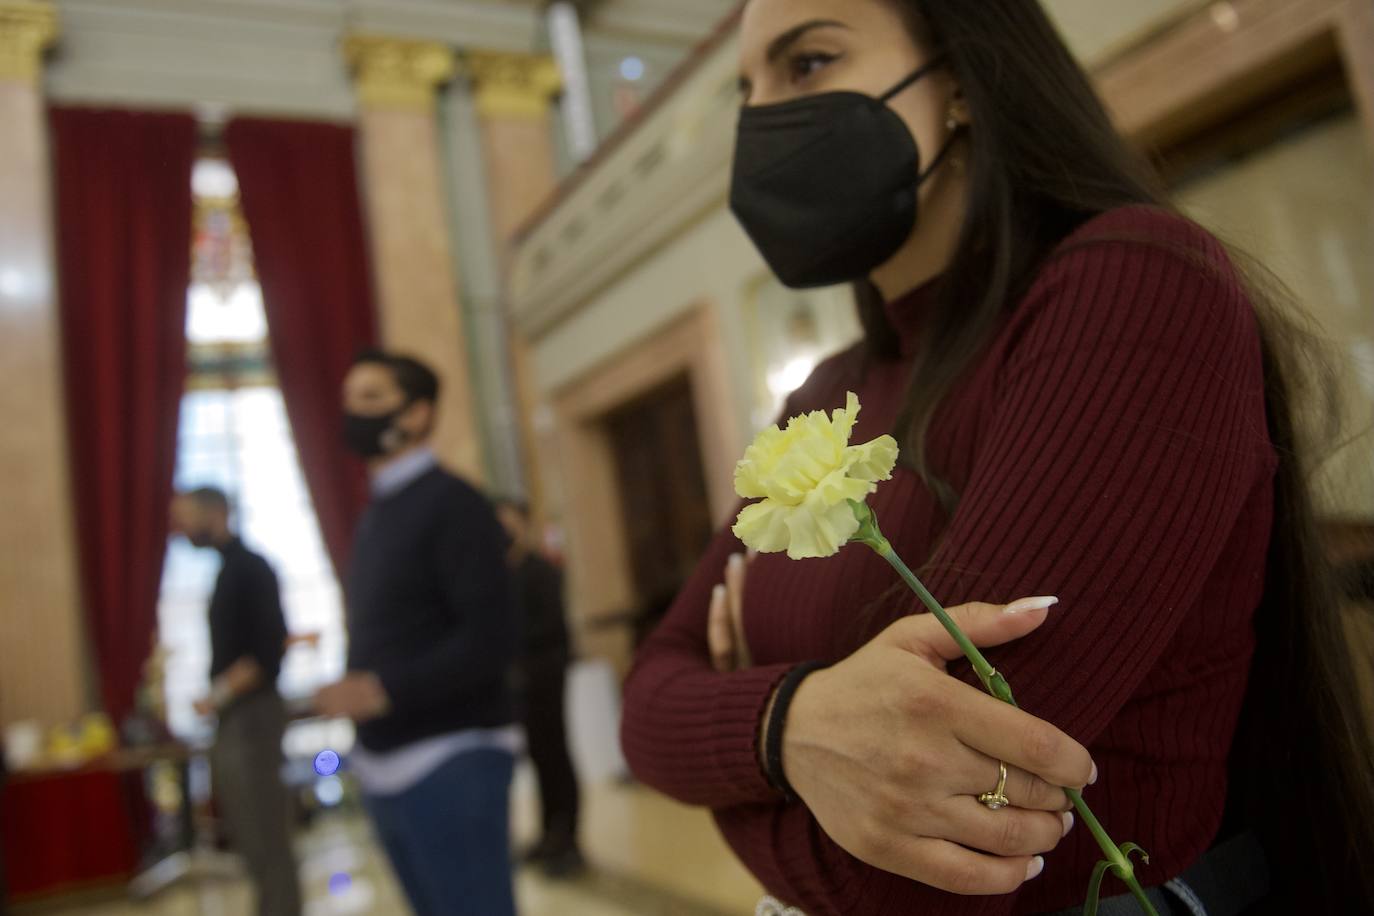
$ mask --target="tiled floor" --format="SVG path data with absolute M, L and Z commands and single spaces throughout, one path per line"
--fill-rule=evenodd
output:
M 727 848 L 706 811 L 685 807 L 643 787 L 604 785 L 588 792 L 583 833 L 588 855 L 600 868 L 611 874 L 663 890 L 681 899 L 698 901 L 723 914 L 752 914 L 763 890 Z M 534 824 L 534 809 L 530 793 L 517 792 L 517 832 L 528 835 L 521 827 Z M 661 910 L 666 914 L 686 911 Z
M 757 885 L 728 852 L 705 812 L 685 808 L 640 787 L 604 783 L 586 791 L 584 844 L 594 868 L 587 877 L 575 882 L 552 882 L 526 868 L 517 875 L 517 891 L 521 916 L 748 916 L 760 895 Z M 307 916 L 404 916 L 408 910 L 363 820 L 355 815 L 339 815 L 326 820 L 301 837 L 302 875 L 307 894 Z M 73 906 L 30 908 L 20 911 L 67 916 L 250 916 L 250 898 L 242 878 L 201 882 L 200 886 L 178 887 L 141 904 L 118 899 Z M 517 837 L 529 840 L 536 812 L 527 772 L 517 780 L 514 817 Z

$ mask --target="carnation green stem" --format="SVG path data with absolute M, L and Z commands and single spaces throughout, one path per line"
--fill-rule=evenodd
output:
M 944 627 L 972 664 L 976 673 L 988 692 L 1005 703 L 1017 706 L 1009 684 L 991 665 L 919 579 L 905 564 L 878 530 L 876 519 L 871 514 L 856 540 L 869 546 L 891 565 Z M 1132 846 L 1120 847 L 1113 841 L 1077 790 L 1065 789 L 1066 793 L 1080 817 L 1106 856 L 1113 874 L 1125 882 L 1145 912 L 1151 916 L 1159 916 L 1135 876 L 1129 853 Z
M 986 689 L 1003 702 L 1016 705 L 1007 683 L 962 631 L 941 605 L 895 552 L 887 540 L 880 537 L 878 542 L 868 544 L 892 566 L 943 626 L 972 664 L 976 673 Z

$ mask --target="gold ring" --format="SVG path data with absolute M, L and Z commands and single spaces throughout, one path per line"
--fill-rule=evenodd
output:
M 995 790 L 978 796 L 978 801 L 990 810 L 996 811 L 1009 806 L 1010 802 L 1005 794 L 1005 790 L 1008 776 L 1007 765 L 999 760 L 999 780 Z

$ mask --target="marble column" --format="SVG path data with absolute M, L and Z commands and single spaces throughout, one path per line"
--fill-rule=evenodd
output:
M 552 130 L 551 105 L 562 84 L 556 61 L 547 55 L 475 51 L 464 54 L 463 64 L 473 88 L 481 132 L 491 224 L 499 255 L 504 265 L 514 233 L 551 197 L 558 185 Z M 540 458 L 554 453 L 552 430 L 540 430 L 534 419 L 543 413 L 525 338 L 515 327 L 509 327 L 509 359 L 519 407 L 521 444 L 525 459 L 527 498 L 541 523 L 550 514 L 545 497 L 544 475 L 551 471 Z
M 434 447 L 444 463 L 477 483 L 485 477 L 467 353 L 467 340 L 458 301 L 458 286 L 444 205 L 440 152 L 435 112 L 435 91 L 454 75 L 454 53 L 442 44 L 356 34 L 345 41 L 345 53 L 353 71 L 358 99 L 362 167 L 382 337 L 386 347 L 417 356 L 435 368 L 443 383 Z
M 554 191 L 557 185 L 551 114 L 553 99 L 562 87 L 560 73 L 553 58 L 546 55 L 476 51 L 463 54 L 463 64 L 471 81 L 482 132 L 484 158 L 486 165 L 493 227 L 502 256 L 514 233 Z
M 0 213 L 0 431 L 0 622 L 0 725 L 26 718 L 54 724 L 86 711 L 88 683 L 66 438 L 60 343 L 60 319 L 55 291 L 49 158 L 41 80 L 43 51 L 57 39 L 57 19 L 53 4 L 28 0 L 0 0 Z

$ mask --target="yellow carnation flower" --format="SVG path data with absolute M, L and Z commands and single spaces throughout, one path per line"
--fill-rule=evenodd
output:
M 772 426 L 760 434 L 735 469 L 735 487 L 741 498 L 762 500 L 743 508 L 732 531 L 748 546 L 762 553 L 786 552 L 792 560 L 834 556 L 856 533 L 860 525 L 850 501 L 861 502 L 877 489 L 877 483 L 891 478 L 898 454 L 897 442 L 889 435 L 854 447 L 848 443 L 861 407 L 856 394 L 848 393 L 846 407 L 834 410 L 828 418 L 822 410 L 790 419 L 785 430 Z

